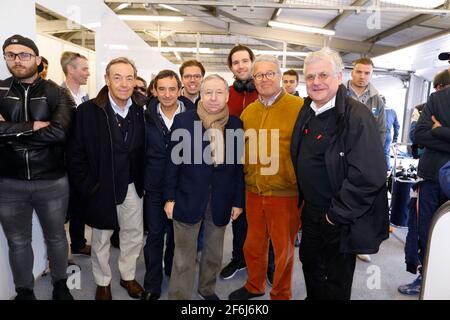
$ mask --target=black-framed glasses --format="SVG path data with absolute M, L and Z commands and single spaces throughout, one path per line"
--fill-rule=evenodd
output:
M 262 81 L 264 77 L 268 80 L 270 80 L 274 79 L 277 73 L 278 72 L 271 71 L 269 71 L 265 73 L 258 73 L 253 75 L 253 78 L 258 81 Z
M 9 52 L 5 52 L 4 55 L 5 60 L 8 61 L 15 61 L 16 57 L 19 57 L 19 60 L 24 61 L 28 61 L 32 58 L 30 57 L 36 57 L 36 55 L 30 53 L 24 52 L 17 53 Z
M 187 80 L 196 79 L 194 80 L 199 80 L 203 77 L 202 76 L 201 74 L 192 74 L 194 75 L 188 74 L 184 74 L 183 77 L 183 79 Z

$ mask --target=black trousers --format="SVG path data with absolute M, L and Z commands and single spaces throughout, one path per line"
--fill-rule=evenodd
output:
M 164 211 L 164 203 L 162 193 L 152 192 L 146 192 L 144 200 L 144 208 L 145 222 L 148 228 L 148 232 L 144 249 L 144 254 L 146 270 L 144 281 L 144 288 L 147 292 L 161 294 L 161 286 L 163 278 L 163 260 L 164 262 L 164 271 L 166 275 L 170 275 L 172 267 L 174 248 L 173 228 L 172 221 L 168 219 Z M 164 250 L 164 239 L 166 235 L 166 246 Z
M 72 250 L 79 250 L 85 247 L 86 243 L 85 232 L 85 223 L 83 215 L 84 214 L 83 209 L 82 201 L 77 193 L 73 191 L 73 187 L 71 185 L 70 192 L 68 210 L 69 227 L 70 241 L 70 246 Z
M 245 262 L 245 260 L 243 252 L 243 248 L 246 237 L 247 231 L 247 224 L 246 215 L 244 211 L 237 219 L 232 221 L 233 244 L 232 259 L 238 261 Z
M 247 223 L 245 211 L 236 219 L 232 221 L 233 245 L 232 255 L 232 259 L 241 262 L 245 262 L 244 254 L 243 252 L 243 248 L 245 241 L 247 233 Z M 274 260 L 274 255 L 272 243 L 270 242 L 268 257 L 268 267 L 273 268 L 275 264 Z
M 329 224 L 325 219 L 325 211 L 312 209 L 305 205 L 302 212 L 302 238 L 299 250 L 305 281 L 307 293 L 307 299 L 314 300 L 349 300 L 351 296 L 351 290 L 356 261 L 356 254 L 340 253 L 340 228 Z

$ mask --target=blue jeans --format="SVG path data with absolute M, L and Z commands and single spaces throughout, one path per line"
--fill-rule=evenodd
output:
M 59 179 L 51 180 L 21 180 L 0 178 L 0 221 L 7 239 L 9 248 L 9 260 L 16 289 L 33 289 L 34 285 L 33 268 L 34 259 L 32 247 L 32 219 L 33 209 L 35 210 L 43 231 L 44 238 L 46 243 L 52 279 L 53 283 L 59 280 L 67 278 L 68 245 L 64 228 L 69 196 L 69 184 L 66 176 Z
M 391 168 L 390 159 L 390 148 L 392 140 L 392 138 L 389 133 L 388 135 L 387 133 L 384 145 L 384 151 L 386 159 L 388 170 L 392 169 Z

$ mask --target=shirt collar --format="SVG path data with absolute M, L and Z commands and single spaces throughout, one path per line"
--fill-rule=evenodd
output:
M 128 99 L 123 112 L 119 106 L 118 106 L 112 98 L 109 92 L 108 91 L 108 95 L 110 102 L 112 108 L 115 113 L 120 115 L 123 119 L 124 118 L 127 116 L 129 109 L 132 104 L 132 100 L 131 97 L 129 98 Z
M 266 103 L 264 99 L 259 95 L 258 97 L 261 103 L 266 107 L 267 107 L 271 106 L 283 91 L 283 89 L 280 89 L 280 91 L 270 98 L 266 105 Z
M 162 111 L 161 113 L 160 103 L 158 103 L 157 108 L 157 112 L 162 118 L 167 128 L 170 130 L 171 126 L 172 126 L 173 122 L 175 116 L 183 111 L 184 106 L 182 102 L 180 101 L 178 101 L 178 106 L 172 118 L 173 119 L 169 119 Z
M 311 109 L 315 112 L 315 116 L 316 116 L 322 113 L 335 107 L 335 103 L 336 97 L 335 95 L 333 98 L 329 100 L 326 104 L 319 108 L 318 109 L 314 101 L 312 101 L 310 105 Z

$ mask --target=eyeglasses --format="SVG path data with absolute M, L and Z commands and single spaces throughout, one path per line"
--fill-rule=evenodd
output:
M 188 80 L 188 79 L 191 80 L 191 79 L 200 80 L 202 77 L 202 75 L 200 74 L 189 75 L 185 74 L 184 76 L 183 74 L 183 79 Z
M 5 60 L 8 61 L 14 61 L 18 55 L 20 61 L 28 61 L 32 58 L 30 57 L 35 57 L 36 55 L 30 53 L 24 52 L 17 53 L 9 52 L 5 52 L 4 55 Z
M 316 78 L 316 76 L 319 80 L 320 81 L 325 81 L 329 78 L 331 74 L 325 72 L 321 72 L 319 73 L 311 74 L 307 74 L 305 77 L 306 82 L 313 82 Z
M 138 86 L 134 87 L 134 89 L 140 91 L 144 93 L 146 92 L 146 87 L 143 87 Z
M 269 71 L 265 73 L 261 73 L 255 74 L 254 73 L 253 78 L 258 81 L 262 81 L 264 77 L 268 80 L 270 80 L 274 79 L 277 73 L 278 72 Z

